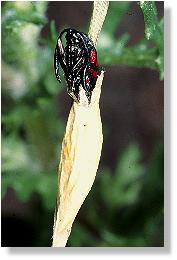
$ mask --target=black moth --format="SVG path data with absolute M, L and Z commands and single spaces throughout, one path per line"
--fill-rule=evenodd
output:
M 101 71 L 98 64 L 97 55 L 96 49 L 91 39 L 84 33 L 78 31 L 74 29 L 69 28 L 63 30 L 59 36 L 57 42 L 55 50 L 54 61 L 55 74 L 58 81 L 61 82 L 59 71 L 60 65 L 64 72 L 68 87 L 68 94 L 78 103 L 80 99 L 79 91 L 80 93 L 80 86 L 82 86 L 85 91 L 86 96 L 90 104 L 92 92 L 95 86 L 98 75 L 100 75 Z M 62 38 L 65 33 L 66 44 L 63 47 Z

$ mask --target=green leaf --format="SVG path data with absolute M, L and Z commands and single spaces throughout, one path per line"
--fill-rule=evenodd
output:
M 51 40 L 54 42 L 56 42 L 56 40 L 58 36 L 58 34 L 56 28 L 55 22 L 53 19 L 50 24 L 50 32 Z
M 40 195 L 41 196 L 42 202 L 45 208 L 49 209 L 53 209 L 55 208 L 55 204 L 57 191 L 57 174 L 53 172 L 47 173 L 49 174 L 42 172 L 38 172 L 38 174 L 35 174 L 31 172 L 16 173 L 10 172 L 7 174 L 3 174 L 2 178 L 3 194 L 2 194 L 4 197 L 6 191 L 8 187 L 13 187 L 19 200 L 23 202 L 27 201 L 31 198 L 32 194 L 36 193 Z
M 138 196 L 140 189 L 142 185 L 142 181 L 141 176 L 143 176 L 144 168 L 139 162 L 140 160 L 140 151 L 137 145 L 135 144 L 130 144 L 125 150 L 122 154 L 120 158 L 116 169 L 116 173 L 114 178 L 113 189 L 117 198 L 117 203 L 122 204 L 130 204 L 135 203 L 138 198 Z
M 115 2 L 111 1 L 109 5 L 109 7 L 107 15 L 105 21 L 103 25 L 102 32 L 105 33 L 105 32 L 110 35 L 114 35 L 113 34 L 118 27 L 122 19 L 122 17 L 128 9 L 130 4 L 130 2 L 128 1 L 123 1 Z
M 157 69 L 158 67 L 156 60 L 157 57 L 156 52 L 156 48 L 154 48 L 148 49 L 146 44 L 144 44 L 144 40 L 135 46 L 127 48 L 123 48 L 123 44 L 119 43 L 119 40 L 112 48 L 108 48 L 108 49 L 103 51 L 105 52 L 101 56 L 101 52 L 104 50 L 100 49 L 98 50 L 98 54 L 100 57 L 100 62 L 103 64 L 108 64 L 112 65 L 116 64 L 120 64 L 137 67 L 142 67 L 154 69 Z M 120 44 L 121 48 L 115 48 L 115 46 L 119 46 Z
M 118 162 L 114 175 L 113 176 L 109 170 L 103 171 L 102 177 L 100 181 L 102 193 L 103 198 L 108 208 L 112 208 L 119 207 L 123 205 L 130 205 L 136 203 L 137 199 L 138 199 L 138 195 L 142 186 L 142 178 L 144 171 L 144 167 L 139 163 L 140 157 L 140 152 L 138 146 L 135 144 L 130 144 L 123 152 Z
M 27 169 L 29 168 L 33 169 L 36 167 L 34 161 L 33 164 L 31 159 L 30 161 L 29 153 L 27 149 L 27 147 L 24 142 L 17 137 L 12 135 L 11 135 L 7 137 L 3 136 L 2 141 L 2 171 L 5 172 L 14 172 L 14 173 L 18 172 L 22 172 Z
M 157 15 L 157 10 L 155 4 L 155 2 L 151 1 L 141 1 L 140 4 L 144 17 L 145 31 L 145 35 L 147 39 L 152 41 L 156 44 L 158 52 L 158 54 L 155 60 L 155 61 L 160 72 L 160 79 L 162 80 L 164 76 L 164 40 L 163 25 L 163 21 L 162 19 L 159 23 Z
M 158 22 L 157 17 L 157 12 L 155 4 L 155 2 L 151 1 L 141 1 L 140 4 L 140 6 L 142 10 L 144 15 L 145 29 L 145 34 L 147 39 L 154 39 L 155 35 L 156 35 L 156 31 L 158 30 L 157 26 Z

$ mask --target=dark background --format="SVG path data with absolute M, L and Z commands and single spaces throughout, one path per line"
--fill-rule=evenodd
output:
M 104 130 L 104 140 L 102 154 L 98 173 L 104 169 L 109 169 L 110 175 L 114 175 L 116 170 L 119 159 L 126 148 L 131 144 L 135 144 L 139 147 L 140 153 L 140 158 L 138 158 L 138 163 L 143 164 L 145 176 L 149 168 L 154 164 L 158 165 L 158 170 L 153 170 L 152 173 L 157 173 L 149 183 L 148 178 L 138 195 L 142 201 L 131 206 L 123 205 L 108 212 L 104 205 L 101 193 L 95 191 L 99 185 L 99 176 L 97 179 L 92 190 L 78 214 L 68 245 L 75 246 L 75 239 L 81 232 L 82 235 L 76 246 L 93 246 L 91 242 L 86 242 L 94 237 L 96 246 L 163 246 L 163 213 L 156 214 L 156 208 L 163 208 L 163 122 L 164 96 L 163 81 L 159 80 L 159 72 L 146 68 L 137 68 L 124 65 L 105 65 L 106 72 L 102 89 L 100 105 L 102 119 Z M 43 206 L 40 195 L 34 192 L 26 202 L 22 202 L 17 196 L 12 186 L 7 189 L 2 201 L 2 246 L 51 246 L 53 219 L 53 210 L 46 210 Z M 47 19 L 55 21 L 58 32 L 65 26 L 82 30 L 87 30 L 92 10 L 92 2 L 50 2 L 47 11 Z M 136 2 L 132 2 L 128 10 L 124 15 L 119 26 L 116 31 L 115 36 L 118 39 L 123 32 L 128 32 L 131 37 L 127 46 L 132 46 L 138 42 L 144 35 L 144 28 L 143 15 L 139 7 Z M 85 218 L 89 211 L 97 211 L 100 218 L 105 219 L 104 228 L 108 227 L 109 232 L 113 231 L 114 235 L 118 237 L 118 240 L 110 239 L 105 240 L 100 237 L 101 227 L 97 229 L 94 224 L 91 223 Z M 56 96 L 56 105 L 58 108 L 58 115 L 63 121 L 65 126 L 71 105 L 71 100 L 67 94 L 65 88 Z M 144 224 L 149 216 L 152 222 L 149 233 L 149 240 L 142 241 L 140 238 L 144 235 Z M 163 16 L 163 2 L 156 2 L 159 17 Z M 45 38 L 49 32 L 48 22 L 42 30 L 41 35 Z M 157 218 L 157 214 L 161 214 L 157 221 L 152 221 Z M 108 222 L 113 222 L 110 228 Z M 5 96 L 3 97 L 6 106 Z M 137 239 L 136 234 L 140 234 Z M 86 238 L 82 240 L 85 234 Z M 115 217 L 108 216 L 109 214 Z

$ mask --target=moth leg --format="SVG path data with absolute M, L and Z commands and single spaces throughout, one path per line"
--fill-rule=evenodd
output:
M 59 60 L 58 49 L 58 45 L 56 45 L 54 57 L 54 63 L 55 75 L 58 81 L 61 83 L 61 80 L 59 72 L 59 65 L 60 61 Z
M 58 81 L 61 82 L 61 80 L 59 71 L 59 67 L 61 64 L 62 70 L 63 68 L 65 74 L 67 73 L 67 69 L 65 57 L 65 52 L 63 47 L 62 42 L 59 37 L 57 41 L 57 44 L 55 50 L 54 58 L 54 62 L 55 74 Z

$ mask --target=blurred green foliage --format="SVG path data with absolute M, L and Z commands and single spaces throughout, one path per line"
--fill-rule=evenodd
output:
M 8 187 L 13 187 L 19 200 L 25 202 L 29 201 L 33 193 L 37 193 L 41 198 L 43 210 L 53 215 L 57 188 L 57 176 L 58 158 L 64 131 L 64 123 L 59 114 L 60 108 L 56 101 L 63 87 L 59 87 L 54 75 L 53 66 L 53 52 L 56 42 L 57 34 L 54 21 L 49 24 L 49 35 L 44 40 L 41 36 L 41 30 L 47 21 L 46 14 L 48 3 L 40 1 L 34 2 L 19 2 L 4 2 L 2 6 L 2 117 L 2 198 L 6 193 Z M 148 169 L 141 162 L 141 153 L 137 144 L 130 144 L 122 153 L 117 162 L 117 166 L 114 172 L 107 168 L 101 169 L 98 174 L 95 184 L 81 210 L 81 219 L 75 223 L 68 244 L 72 246 L 154 246 L 163 244 L 163 160 L 163 147 L 157 146 Z M 108 64 L 124 64 L 134 66 L 151 68 L 159 70 L 161 79 L 163 78 L 163 19 L 158 21 L 156 8 L 154 2 L 145 2 L 140 4 L 144 16 L 145 26 L 145 38 L 132 47 L 125 47 L 130 37 L 126 32 L 118 40 L 114 36 L 115 31 L 119 25 L 125 12 L 129 10 L 130 2 L 111 2 L 109 10 L 98 46 L 98 50 L 101 63 Z M 41 242 L 49 246 L 53 223 L 47 223 L 51 228 L 50 232 L 44 223 L 38 232 L 37 237 L 42 237 Z M 149 41 L 153 41 L 154 47 L 149 48 Z M 33 244 L 41 246 L 39 239 Z M 44 221 L 48 221 L 45 216 Z
M 53 71 L 53 51 L 57 34 L 51 25 L 50 35 L 48 41 L 51 45 L 43 44 L 40 35 L 43 26 L 47 20 L 45 14 L 47 6 L 47 2 L 5 2 L 2 7 L 2 94 L 5 100 L 5 105 L 2 109 L 2 123 L 3 127 L 2 138 L 2 191 L 4 195 L 8 186 L 13 186 L 19 198 L 23 200 L 28 200 L 34 191 L 40 193 L 45 207 L 53 209 L 55 205 L 56 185 L 56 163 L 59 152 L 64 129 L 64 123 L 58 116 L 58 109 L 56 109 L 56 96 L 62 88 L 58 88 L 58 84 L 55 79 Z
M 126 247 L 159 246 L 163 246 L 163 170 L 163 145 L 156 145 L 155 149 L 148 167 L 146 167 L 140 162 L 141 158 L 139 147 L 135 144 L 130 144 L 123 152 L 120 158 L 118 158 L 118 163 L 114 173 L 107 169 L 103 169 L 98 172 L 96 182 L 87 198 L 81 210 L 82 219 L 73 225 L 72 233 L 69 239 L 69 246 L 115 246 Z
M 160 73 L 160 79 L 163 79 L 164 66 L 163 65 L 164 56 L 163 49 L 163 39 L 164 35 L 163 30 L 163 18 L 159 21 L 155 4 L 155 2 L 148 1 L 144 1 L 140 2 L 140 6 L 142 10 L 144 18 L 145 34 L 145 38 L 141 39 L 136 45 L 129 47 L 125 47 L 129 43 L 130 35 L 126 32 L 117 39 L 116 39 L 114 35 L 118 25 L 120 24 L 122 17 L 128 10 L 130 6 L 130 2 L 128 1 L 126 2 L 110 2 L 110 8 L 107 15 L 102 29 L 101 36 L 99 40 L 98 49 L 98 53 L 100 58 L 100 62 L 104 64 L 121 64 L 138 67 L 144 67 L 154 69 L 158 69 Z M 154 47 L 150 47 L 150 43 L 154 43 Z

